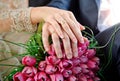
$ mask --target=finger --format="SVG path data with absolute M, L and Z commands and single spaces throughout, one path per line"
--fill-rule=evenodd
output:
M 79 41 L 79 42 L 84 43 L 83 37 L 80 29 L 78 28 L 80 28 L 78 23 L 74 17 L 74 16 L 70 14 L 72 18 L 71 20 L 69 15 L 68 17 L 67 13 L 66 15 L 63 16 L 67 23 L 68 23 L 70 27 L 74 33 L 76 37 Z M 64 17 L 64 16 L 65 16 L 66 17 Z M 72 21 L 72 19 L 73 19 L 73 20 Z
M 80 30 L 85 30 L 85 27 L 83 26 L 79 23 L 78 24 L 80 28 Z
M 51 19 L 46 21 L 49 22 L 54 28 L 56 32 L 59 36 L 60 38 L 64 38 L 64 36 L 60 26 L 59 25 L 56 21 L 57 20 Z
M 73 43 L 72 41 L 72 49 L 73 55 L 74 57 L 78 57 L 78 52 L 77 43 Z
M 48 24 L 46 22 L 43 26 L 42 31 L 42 37 L 43 45 L 46 51 L 48 52 L 50 49 L 50 47 L 48 39 L 50 34 L 47 28 L 48 26 Z
M 57 57 L 60 58 L 62 58 L 62 52 L 59 39 L 58 35 L 55 33 L 53 33 L 52 36 L 53 43 Z
M 73 13 L 72 12 L 68 12 L 70 17 L 78 26 L 79 27 L 83 28 L 85 27 L 81 25 L 76 19 Z
M 70 42 L 70 40 L 67 34 L 64 32 L 64 34 L 65 38 L 63 40 L 62 38 L 64 47 L 65 53 L 67 58 L 70 59 L 72 58 L 72 52 Z
M 71 30 L 69 26 L 65 20 L 59 15 L 56 15 L 55 18 L 58 23 L 60 23 L 62 28 L 68 35 L 73 42 L 77 42 L 77 40 L 75 36 Z
M 51 34 L 56 33 L 56 32 L 52 25 L 49 25 L 48 29 L 50 33 Z

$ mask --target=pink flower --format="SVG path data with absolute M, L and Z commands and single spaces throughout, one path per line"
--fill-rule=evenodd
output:
M 88 60 L 87 56 L 83 55 L 79 58 L 82 64 L 83 63 L 87 63 L 88 61 Z
M 73 58 L 72 61 L 74 66 L 75 66 L 79 65 L 81 61 L 80 60 L 79 58 Z
M 18 73 L 14 74 L 13 79 L 13 81 L 26 81 L 27 77 L 22 73 L 20 72 L 16 72 Z
M 86 81 L 94 81 L 94 80 L 90 78 Z
M 72 71 L 70 70 L 64 70 L 62 73 L 65 78 L 66 76 L 66 78 L 70 77 L 71 74 L 72 76 Z
M 35 75 L 34 80 L 37 81 L 50 81 L 50 80 L 45 72 L 39 72 Z
M 56 74 L 50 75 L 51 81 L 64 81 L 63 75 L 58 73 Z
M 93 69 L 97 68 L 96 62 L 95 62 L 91 60 L 89 60 L 87 64 L 87 66 L 91 69 Z
M 76 77 L 72 75 L 72 76 L 69 77 L 68 81 L 78 81 Z
M 100 78 L 96 77 L 95 76 L 94 81 L 100 81 Z
M 73 62 L 70 60 L 62 60 L 59 65 L 62 69 L 63 68 L 69 69 L 73 67 Z
M 60 60 L 60 59 L 55 56 L 49 56 L 46 58 L 47 64 L 54 64 L 52 65 L 56 64 L 54 65 L 59 64 Z
M 46 66 L 45 72 L 48 74 L 52 74 L 56 72 L 57 71 L 57 67 L 54 66 L 50 64 Z
M 46 61 L 40 61 L 38 67 L 38 68 L 40 71 L 44 71 L 46 67 L 47 64 Z
M 81 75 L 83 76 L 79 76 L 79 81 L 87 81 L 87 79 L 85 75 Z
M 33 76 L 37 73 L 37 69 L 35 67 L 31 67 L 28 66 L 24 67 L 24 69 L 22 71 L 23 74 L 25 74 L 25 76 L 30 77 L 35 77 Z
M 85 54 L 85 56 L 86 54 L 88 58 L 90 58 L 94 57 L 96 53 L 95 49 L 88 49 Z
M 84 44 L 80 43 L 78 43 L 78 55 L 79 57 L 84 54 L 87 49 L 87 47 L 85 43 Z
M 25 81 L 36 81 L 32 78 L 29 78 Z
M 100 59 L 98 57 L 94 57 L 90 59 L 98 64 L 97 65 L 101 64 L 100 63 Z
M 23 56 L 22 63 L 23 65 L 34 66 L 36 63 L 36 59 L 34 57 L 30 56 L 25 56 L 24 58 Z
M 82 68 L 78 66 L 76 66 L 72 68 L 72 70 L 73 74 L 77 74 L 81 72 Z
M 88 73 L 89 71 L 88 66 L 85 64 L 80 64 L 80 66 L 82 69 L 82 73 Z

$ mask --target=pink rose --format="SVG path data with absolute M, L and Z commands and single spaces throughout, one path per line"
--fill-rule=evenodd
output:
M 68 79 L 68 81 L 78 81 L 76 77 L 72 75 L 72 77 L 71 75 Z
M 52 75 L 50 75 L 51 81 L 64 81 L 63 75 L 58 73 Z
M 48 74 L 52 74 L 56 72 L 58 68 L 50 64 L 49 63 L 46 67 L 45 72 Z
M 38 67 L 38 68 L 40 71 L 44 71 L 46 67 L 47 64 L 46 61 L 40 61 Z
M 34 76 L 35 81 L 50 81 L 50 80 L 45 72 L 38 72 L 35 76 L 35 78 Z
M 25 74 L 25 76 L 30 77 L 34 77 L 37 72 L 37 69 L 35 67 L 31 67 L 28 66 L 24 67 L 24 69 L 22 71 L 23 74 Z
M 24 58 L 23 56 L 22 63 L 23 65 L 34 66 L 36 63 L 36 59 L 34 57 L 30 56 L 25 56 Z
M 59 64 L 59 65 L 62 69 L 63 68 L 69 69 L 73 67 L 73 62 L 71 60 L 67 60 L 66 59 L 62 60 Z
M 25 81 L 36 81 L 32 78 L 29 78 Z
M 18 73 L 14 74 L 13 79 L 13 81 L 26 81 L 27 77 L 22 73 L 20 72 L 16 72 Z
M 46 58 L 47 64 L 53 64 L 54 65 L 59 64 L 59 63 L 61 60 L 55 56 L 49 56 L 47 57 Z

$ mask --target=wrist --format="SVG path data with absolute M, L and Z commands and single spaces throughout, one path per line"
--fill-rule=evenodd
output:
M 30 15 L 31 21 L 32 24 L 36 24 L 42 21 L 42 17 L 41 12 L 42 12 L 39 7 L 33 7 L 32 6 Z

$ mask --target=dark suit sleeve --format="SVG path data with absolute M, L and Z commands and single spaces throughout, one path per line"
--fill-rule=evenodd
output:
M 51 2 L 46 6 L 54 7 L 62 9 L 67 10 L 69 9 L 71 0 L 51 0 Z

